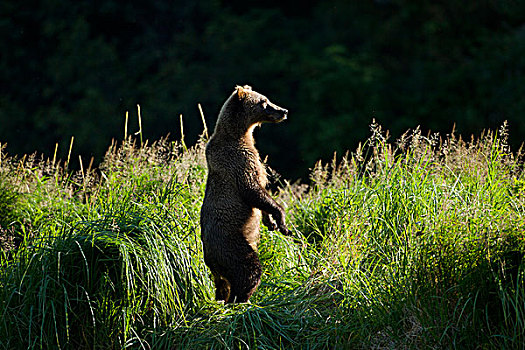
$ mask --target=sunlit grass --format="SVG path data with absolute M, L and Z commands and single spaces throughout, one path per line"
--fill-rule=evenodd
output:
M 45 161 L 36 157 L 8 158 L 3 148 L 0 169 L 0 246 L 0 344 L 2 348 L 256 348 L 519 348 L 525 341 L 525 295 L 522 257 L 525 250 L 525 180 L 521 155 L 511 152 L 506 144 L 506 128 L 485 134 L 467 143 L 453 135 L 423 137 L 417 129 L 394 143 L 387 140 L 378 125 L 372 124 L 372 135 L 357 151 L 329 164 L 319 164 L 312 170 L 311 184 L 284 184 L 276 195 L 287 208 L 289 226 L 295 234 L 292 238 L 264 229 L 259 249 L 263 270 L 262 283 L 249 304 L 226 305 L 213 301 L 213 287 L 202 258 L 199 217 L 206 177 L 203 139 L 193 149 L 164 139 L 151 144 L 130 139 L 111 146 L 98 169 L 86 168 L 69 174 L 57 160 Z

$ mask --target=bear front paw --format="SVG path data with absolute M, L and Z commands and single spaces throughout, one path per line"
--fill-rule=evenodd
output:
M 274 231 L 277 229 L 277 225 L 274 221 L 268 214 L 264 214 L 263 217 L 263 224 L 267 227 L 269 231 Z
M 292 233 L 289 229 L 288 230 L 286 226 L 283 226 L 279 228 L 279 230 L 283 235 L 287 236 L 291 236 L 292 234 Z

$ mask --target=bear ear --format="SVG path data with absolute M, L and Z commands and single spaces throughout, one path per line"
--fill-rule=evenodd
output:
M 239 98 L 240 99 L 244 99 L 248 94 L 251 91 L 251 87 L 247 85 L 243 86 L 236 86 L 236 91 Z

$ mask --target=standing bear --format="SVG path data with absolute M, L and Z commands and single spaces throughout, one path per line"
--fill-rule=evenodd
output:
M 254 127 L 266 122 L 277 123 L 286 119 L 288 111 L 270 102 L 268 98 L 252 90 L 250 86 L 238 86 L 222 107 L 213 133 L 206 147 L 206 156 L 208 172 L 204 201 L 201 210 L 200 223 L 205 262 L 212 272 L 216 289 L 216 300 L 231 303 L 247 302 L 260 283 L 262 272 L 257 250 L 261 217 L 270 230 L 278 229 L 282 234 L 291 235 L 285 224 L 285 211 L 266 191 L 267 175 L 254 143 L 253 134 Z

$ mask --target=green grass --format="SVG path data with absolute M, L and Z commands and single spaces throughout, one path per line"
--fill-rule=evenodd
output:
M 63 165 L 35 157 L 7 158 L 3 148 L 0 167 L 0 349 L 34 348 L 128 348 L 156 349 L 179 348 L 241 349 L 338 348 L 439 349 L 443 348 L 512 349 L 525 345 L 525 303 L 523 255 L 525 251 L 525 176 L 521 155 L 508 150 L 505 127 L 465 143 L 453 135 L 424 137 L 416 129 L 395 142 L 387 141 L 379 126 L 373 123 L 371 136 L 357 151 L 329 164 L 317 164 L 311 174 L 311 185 L 283 183 L 276 197 L 285 205 L 294 239 L 264 229 L 259 249 L 263 270 L 262 283 L 249 304 L 225 305 L 213 301 L 213 287 L 201 252 L 199 217 L 206 176 L 203 141 L 192 148 L 165 140 L 139 146 L 131 139 L 111 146 L 99 168 L 68 173 Z

